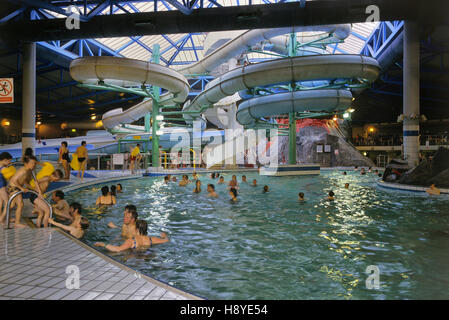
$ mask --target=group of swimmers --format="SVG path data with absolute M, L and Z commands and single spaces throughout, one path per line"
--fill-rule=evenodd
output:
M 194 181 L 195 186 L 192 193 L 201 193 L 201 182 L 197 173 L 193 171 L 192 177 L 193 181 L 189 180 L 187 173 L 183 175 L 181 180 L 178 185 L 182 187 L 186 186 Z M 238 193 L 239 185 L 236 175 L 232 175 L 231 181 L 227 182 L 228 186 L 229 194 L 231 202 L 238 202 Z M 207 185 L 208 197 L 217 198 L 219 197 L 215 190 L 215 185 L 211 183 Z M 214 180 L 218 179 L 217 185 L 226 184 L 224 177 L 217 173 L 211 173 L 210 178 Z M 170 174 L 164 177 L 164 183 L 168 184 L 168 183 L 172 182 L 177 183 L 176 175 L 172 177 Z M 254 187 L 258 187 L 257 180 L 253 179 L 251 186 Z M 242 175 L 242 183 L 248 183 L 246 175 Z M 269 188 L 266 184 L 263 188 L 263 193 L 269 192 Z

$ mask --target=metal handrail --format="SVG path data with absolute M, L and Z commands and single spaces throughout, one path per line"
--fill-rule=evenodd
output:
M 23 194 L 24 192 L 20 190 L 15 193 L 9 198 L 6 209 L 6 214 L 5 229 L 9 229 L 10 207 L 12 202 L 19 194 Z M 53 216 L 53 209 L 49 202 L 47 200 L 43 199 L 45 203 L 49 206 L 50 212 L 50 218 L 54 217 Z M 35 195 L 39 196 L 39 195 L 36 191 L 32 190 L 28 190 L 28 192 L 34 193 Z M 15 223 L 21 223 L 19 222 L 15 221 L 17 222 Z

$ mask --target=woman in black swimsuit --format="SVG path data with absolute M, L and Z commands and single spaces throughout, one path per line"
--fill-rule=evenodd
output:
M 63 141 L 59 150 L 59 162 L 62 163 L 63 167 L 64 167 L 65 175 L 64 180 L 69 180 L 70 178 L 70 167 L 69 163 L 70 163 L 69 153 L 68 146 L 67 142 Z

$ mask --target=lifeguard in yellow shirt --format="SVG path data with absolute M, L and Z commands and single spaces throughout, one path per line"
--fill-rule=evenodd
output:
M 134 174 L 134 168 L 139 165 L 139 161 L 140 161 L 142 157 L 140 153 L 140 144 L 137 144 L 135 148 L 131 150 L 130 161 L 130 169 L 132 174 Z

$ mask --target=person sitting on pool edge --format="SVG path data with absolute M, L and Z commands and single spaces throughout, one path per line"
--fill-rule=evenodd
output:
M 436 184 L 432 184 L 426 191 L 429 195 L 440 195 L 441 193 L 439 189 L 434 185 Z
M 64 192 L 60 190 L 56 190 L 56 191 L 52 193 L 52 199 L 55 204 L 52 205 L 53 211 L 55 215 L 64 220 L 67 220 L 72 221 L 72 217 L 70 214 L 70 207 L 68 203 L 64 198 L 65 196 Z
M 208 193 L 208 197 L 211 197 L 218 198 L 218 194 L 215 191 L 215 186 L 212 184 L 208 184 L 207 189 Z
M 84 235 L 85 231 L 89 226 L 90 225 L 88 219 L 84 217 L 80 217 L 80 219 L 78 219 L 72 224 L 68 226 L 62 224 L 54 221 L 53 219 L 49 218 L 49 223 L 66 231 L 71 235 L 78 239 L 82 238 Z
M 330 191 L 328 194 L 327 200 L 331 201 L 335 200 L 335 195 L 333 191 Z
M 200 180 L 196 180 L 195 185 L 195 189 L 192 191 L 195 193 L 201 193 L 201 182 Z
M 269 188 L 266 184 L 263 188 L 263 193 L 265 193 L 269 192 Z
M 101 242 L 94 243 L 98 247 L 103 247 L 110 251 L 115 252 L 120 252 L 125 250 L 138 248 L 145 247 L 150 247 L 154 245 L 169 242 L 170 240 L 165 232 L 161 232 L 159 237 L 152 237 L 148 236 L 148 226 L 146 221 L 142 220 L 136 220 L 136 229 L 137 231 L 135 236 L 126 240 L 123 244 L 119 246 L 115 246 Z
M 190 182 L 187 175 L 183 175 L 182 178 L 183 179 L 179 182 L 179 186 L 186 186 L 189 182 L 190 184 Z
M 237 189 L 231 187 L 229 191 L 229 194 L 231 197 L 230 201 L 232 202 L 236 202 L 238 201 L 237 196 Z
M 98 197 L 96 201 L 96 205 L 102 205 L 100 206 L 107 205 L 115 205 L 116 203 L 116 197 L 109 193 L 109 187 L 107 186 L 103 186 L 101 189 L 101 191 L 102 195 Z
M 298 195 L 298 201 L 303 202 L 301 201 L 305 201 L 304 197 L 304 193 L 302 192 L 301 191 Z
M 134 237 L 136 233 L 136 222 L 138 218 L 137 208 L 133 205 L 127 205 L 125 208 L 124 212 L 122 230 L 121 235 L 122 233 L 122 237 L 127 239 L 130 238 Z M 109 222 L 108 227 L 113 228 L 113 229 L 118 228 L 113 222 Z

